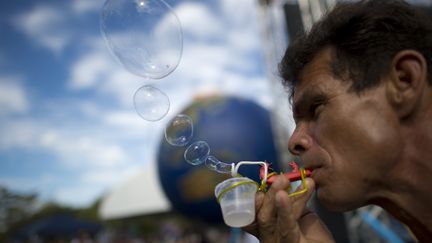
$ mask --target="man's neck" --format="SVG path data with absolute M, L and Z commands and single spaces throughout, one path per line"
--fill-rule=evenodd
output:
M 403 156 L 398 166 L 396 166 L 396 171 L 392 171 L 394 178 L 399 178 L 394 185 L 390 185 L 392 194 L 388 200 L 379 201 L 376 203 L 384 208 L 408 226 L 416 236 L 420 242 L 432 242 L 432 180 L 432 128 L 431 124 L 432 118 L 432 112 L 430 109 L 423 113 L 423 117 L 407 124 L 403 124 L 404 136 L 404 147 Z

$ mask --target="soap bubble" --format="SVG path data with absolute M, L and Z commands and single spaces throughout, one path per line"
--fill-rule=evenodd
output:
M 101 13 L 100 26 L 102 34 L 107 45 L 111 52 L 122 65 L 129 71 L 134 74 L 145 78 L 158 79 L 162 78 L 170 74 L 178 65 L 181 58 L 183 46 L 183 37 L 180 23 L 178 18 L 170 6 L 162 0 L 107 0 L 104 5 Z
M 183 146 L 189 143 L 193 135 L 193 123 L 192 119 L 188 116 L 183 114 L 179 114 L 170 121 L 167 126 L 165 130 L 165 137 L 167 142 L 172 145 L 177 146 Z
M 208 156 L 205 162 L 205 165 L 211 170 L 218 171 L 216 172 L 223 173 L 231 173 L 232 167 L 232 165 L 220 161 L 214 156 Z
M 169 99 L 167 95 L 156 87 L 149 85 L 145 85 L 136 90 L 133 99 L 136 112 L 144 119 L 148 121 L 157 121 L 163 118 L 168 112 L 170 105 Z
M 208 144 L 204 141 L 197 141 L 192 144 L 185 150 L 184 155 L 185 160 L 189 163 L 193 165 L 198 165 L 204 163 L 209 155 L 210 151 L 210 148 Z
M 211 170 L 215 170 L 216 172 L 216 167 L 218 163 L 222 163 L 214 156 L 208 156 L 205 162 L 206 167 L 210 169 Z
M 220 173 L 231 173 L 232 171 L 232 165 L 230 164 L 225 163 L 221 162 L 216 165 L 216 171 Z

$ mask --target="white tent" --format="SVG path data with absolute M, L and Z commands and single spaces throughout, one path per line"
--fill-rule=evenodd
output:
M 103 198 L 101 205 L 99 209 L 99 214 L 102 219 L 107 220 L 129 217 L 141 215 L 157 213 L 169 211 L 171 209 L 171 205 L 164 193 L 159 181 L 156 167 L 153 162 L 149 165 L 136 175 L 132 177 L 114 189 Z

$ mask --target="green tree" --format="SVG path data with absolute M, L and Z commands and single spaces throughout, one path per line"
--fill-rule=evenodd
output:
M 22 194 L 11 191 L 5 187 L 0 185 L 0 242 L 3 239 L 7 231 L 14 225 L 30 217 L 34 213 L 37 199 L 37 194 Z

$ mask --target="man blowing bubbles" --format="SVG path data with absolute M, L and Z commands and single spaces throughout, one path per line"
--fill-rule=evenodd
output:
M 392 0 L 372 0 L 350 3 L 340 3 L 307 33 L 299 38 L 288 48 L 279 68 L 285 85 L 290 87 L 296 128 L 288 144 L 289 150 L 295 155 L 300 156 L 306 168 L 313 169 L 313 174 L 307 181 L 308 193 L 295 197 L 289 197 L 285 190 L 290 182 L 281 175 L 267 193 L 258 193 L 256 203 L 257 216 L 255 222 L 244 229 L 264 242 L 333 242 L 332 237 L 318 217 L 305 206 L 313 191 L 317 188 L 317 197 L 329 210 L 340 211 L 352 210 L 370 204 L 379 205 L 408 226 L 420 242 L 432 242 L 432 45 L 432 19 L 402 1 Z

